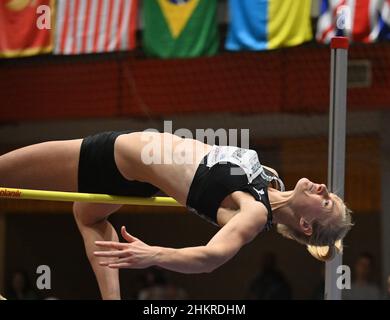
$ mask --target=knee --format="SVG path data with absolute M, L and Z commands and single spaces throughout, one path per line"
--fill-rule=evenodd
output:
M 78 225 L 83 224 L 83 216 L 81 207 L 79 203 L 78 202 L 74 202 L 73 205 L 73 214 L 76 221 Z
M 89 227 L 97 224 L 105 220 L 105 218 L 101 218 L 96 216 L 87 203 L 75 202 L 73 204 L 73 214 L 75 218 L 76 222 L 79 227 Z

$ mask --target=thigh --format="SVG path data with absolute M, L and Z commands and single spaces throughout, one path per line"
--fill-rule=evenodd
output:
M 65 191 L 77 191 L 78 166 L 79 160 L 80 148 L 82 140 L 79 139 L 75 140 L 53 141 L 37 144 L 18 149 L 0 156 L 0 186 L 9 187 L 39 189 Z

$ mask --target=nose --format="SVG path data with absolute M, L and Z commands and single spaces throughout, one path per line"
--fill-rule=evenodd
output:
M 328 195 L 328 191 L 326 185 L 322 184 L 320 184 L 317 190 L 317 194 L 318 193 L 322 195 L 326 195 L 326 196 Z

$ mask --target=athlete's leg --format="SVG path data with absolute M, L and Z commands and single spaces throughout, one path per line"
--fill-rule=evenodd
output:
M 78 191 L 78 167 L 81 143 L 82 139 L 77 140 L 55 141 L 41 143 L 18 149 L 0 156 L 0 186 L 5 187 L 25 188 L 51 190 L 68 191 Z M 85 242 L 87 253 L 97 277 L 102 293 L 103 298 L 107 298 L 118 299 L 120 296 L 119 291 L 118 272 L 114 270 L 110 270 L 98 266 L 97 262 L 93 257 L 94 241 L 99 240 L 108 240 L 117 241 L 118 237 L 112 226 L 107 222 L 105 218 L 121 206 L 100 204 L 74 203 L 74 211 L 77 223 Z
M 77 191 L 77 184 L 78 166 L 81 142 L 81 138 L 76 140 L 54 141 L 41 143 L 18 149 L 0 156 L 0 187 L 6 187 L 25 188 L 64 191 Z
M 118 241 L 118 236 L 114 228 L 107 220 L 108 216 L 119 209 L 121 205 L 98 204 L 75 202 L 73 208 L 75 218 L 78 226 L 83 238 L 87 255 L 96 276 L 100 290 L 103 299 L 120 299 L 119 271 L 105 267 L 99 265 L 99 259 L 93 255 L 93 252 L 102 249 L 95 246 L 95 241 Z

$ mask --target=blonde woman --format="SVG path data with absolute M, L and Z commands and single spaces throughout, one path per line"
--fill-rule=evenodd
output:
M 281 234 L 307 246 L 313 256 L 321 260 L 331 259 L 337 250 L 341 250 L 339 243 L 351 227 L 351 219 L 349 211 L 341 199 L 328 191 L 325 185 L 314 183 L 305 178 L 300 179 L 293 190 L 285 191 L 282 183 L 275 170 L 261 165 L 255 151 L 233 147 L 213 146 L 191 139 L 186 139 L 166 133 L 140 132 L 105 132 L 81 139 L 45 142 L 13 151 L 0 157 L 0 185 L 9 187 L 69 191 L 149 197 L 161 190 L 220 229 L 206 245 L 177 249 L 149 245 L 131 235 L 122 226 L 121 233 L 126 242 L 119 242 L 118 235 L 106 218 L 119 209 L 120 205 L 85 203 L 74 202 L 73 210 L 76 221 L 84 240 L 87 255 L 95 273 L 103 299 L 120 299 L 118 268 L 145 268 L 156 266 L 182 273 L 206 273 L 211 272 L 229 260 L 246 244 L 251 241 L 260 233 L 275 224 Z

